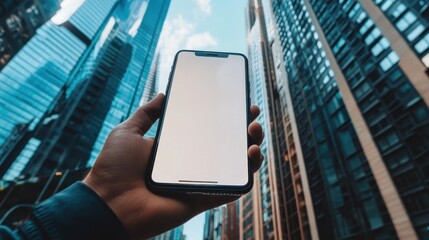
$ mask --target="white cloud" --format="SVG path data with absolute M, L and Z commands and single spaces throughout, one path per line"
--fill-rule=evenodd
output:
M 159 44 L 159 49 L 161 56 L 160 70 L 160 74 L 159 91 L 164 92 L 168 81 L 168 77 L 170 69 L 172 65 L 176 52 L 184 48 L 188 38 L 194 31 L 195 25 L 187 20 L 180 14 L 178 16 L 172 19 L 168 19 L 165 21 L 163 29 L 160 37 Z
M 174 56 L 175 53 L 182 48 L 184 43 L 189 35 L 194 31 L 195 25 L 185 19 L 184 19 L 182 15 L 178 15 L 177 17 L 171 20 L 167 20 L 164 25 L 162 33 L 160 37 L 160 45 L 161 55 L 168 56 Z
M 202 33 L 197 33 L 192 35 L 188 37 L 186 45 L 186 49 L 190 49 L 203 50 L 208 47 L 216 47 L 218 44 L 216 39 L 208 32 L 204 32 Z
M 209 15 L 211 14 L 211 0 L 193 0 L 195 1 L 202 12 Z
M 217 41 L 208 31 L 204 32 L 196 33 L 195 29 L 196 25 L 186 19 L 181 15 L 179 15 L 171 19 L 169 19 L 165 22 L 159 42 L 159 49 L 161 57 L 159 91 L 164 93 L 168 80 L 169 72 L 174 60 L 174 57 L 177 52 L 182 49 L 186 49 L 209 50 L 206 48 L 213 48 L 210 50 L 216 50 L 214 49 L 218 45 Z

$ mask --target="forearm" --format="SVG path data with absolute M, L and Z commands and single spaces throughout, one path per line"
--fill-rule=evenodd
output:
M 30 219 L 20 226 L 17 230 L 13 232 L 4 227 L 0 231 L 0 235 L 1 239 L 76 239 L 127 239 L 128 236 L 123 226 L 111 209 L 106 205 L 94 191 L 82 183 L 78 182 L 61 192 L 38 205 L 34 210 Z

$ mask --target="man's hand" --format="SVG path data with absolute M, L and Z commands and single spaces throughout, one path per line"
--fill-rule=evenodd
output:
M 163 196 L 150 192 L 146 185 L 144 176 L 154 140 L 142 138 L 143 136 L 160 116 L 162 111 L 162 104 L 165 98 L 164 94 L 159 94 L 156 98 L 138 109 L 130 118 L 113 129 L 106 141 L 101 152 L 89 174 L 83 181 L 88 186 L 94 190 L 106 202 L 119 218 L 133 239 L 139 239 L 151 237 L 182 224 L 194 216 L 204 211 L 237 199 L 238 197 L 194 195 L 179 194 L 168 196 Z M 254 173 L 259 168 L 263 159 L 259 147 L 263 138 L 262 128 L 258 123 L 252 122 L 247 130 L 254 143 L 248 150 L 249 159 Z M 251 110 L 252 121 L 259 115 L 259 108 L 252 105 Z

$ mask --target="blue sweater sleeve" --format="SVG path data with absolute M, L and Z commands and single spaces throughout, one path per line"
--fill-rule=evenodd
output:
M 129 237 L 122 224 L 113 212 L 103 200 L 91 189 L 81 182 L 77 182 L 66 189 L 43 202 L 35 208 L 30 219 L 20 226 L 16 231 L 12 231 L 6 227 L 0 225 L 0 239 L 44 239 L 79 239 L 83 240 L 88 239 L 128 239 Z

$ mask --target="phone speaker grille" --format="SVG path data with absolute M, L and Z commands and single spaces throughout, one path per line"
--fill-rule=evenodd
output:
M 217 181 L 208 181 L 200 180 L 202 181 L 198 180 L 178 180 L 179 182 L 183 182 L 187 183 L 185 182 L 192 183 L 209 183 L 216 184 L 219 182 Z

